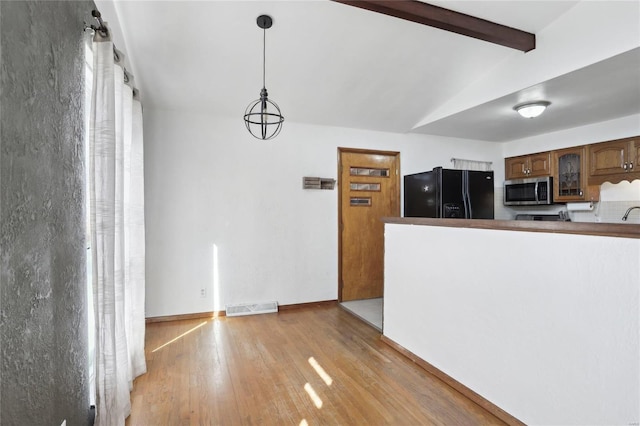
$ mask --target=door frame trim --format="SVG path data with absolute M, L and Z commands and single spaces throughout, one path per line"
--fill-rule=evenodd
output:
M 338 161 L 337 160 L 338 187 L 337 195 L 338 197 L 338 302 L 342 302 L 343 279 L 342 278 L 342 227 L 342 190 L 343 186 L 342 177 L 342 153 L 353 153 L 375 155 L 383 155 L 396 157 L 398 169 L 394 181 L 394 189 L 398 195 L 398 199 L 396 216 L 400 217 L 401 207 L 401 181 L 400 177 L 401 163 L 400 151 L 375 150 L 358 148 L 337 147 Z

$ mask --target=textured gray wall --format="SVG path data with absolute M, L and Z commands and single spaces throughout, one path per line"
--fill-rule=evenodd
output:
M 90 13 L 95 7 L 92 1 L 0 1 L 1 80 L 0 109 L 0 317 L 0 425 L 60 425 L 65 418 L 69 426 L 87 424 L 88 405 L 86 256 L 84 217 L 84 91 L 83 21 L 91 21 Z

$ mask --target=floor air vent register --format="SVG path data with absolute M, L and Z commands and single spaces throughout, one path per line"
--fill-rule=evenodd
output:
M 257 314 L 272 313 L 278 312 L 278 306 L 277 302 L 264 302 L 262 303 L 254 303 L 256 304 L 248 303 L 240 304 L 226 305 L 226 316 L 230 317 L 234 316 L 255 315 Z

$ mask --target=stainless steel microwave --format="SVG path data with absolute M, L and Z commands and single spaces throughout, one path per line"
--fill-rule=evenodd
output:
M 504 182 L 504 205 L 509 206 L 544 205 L 553 204 L 553 177 L 538 177 L 536 178 L 529 178 L 509 180 Z

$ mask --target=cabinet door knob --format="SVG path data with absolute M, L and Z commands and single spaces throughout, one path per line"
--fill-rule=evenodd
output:
M 627 165 L 626 161 L 623 165 L 623 169 L 626 170 L 627 170 Z
M 579 190 L 579 195 L 582 196 L 583 196 L 583 191 L 581 190 Z
M 632 161 L 631 163 L 630 161 L 629 166 L 629 170 L 632 170 L 634 166 Z

